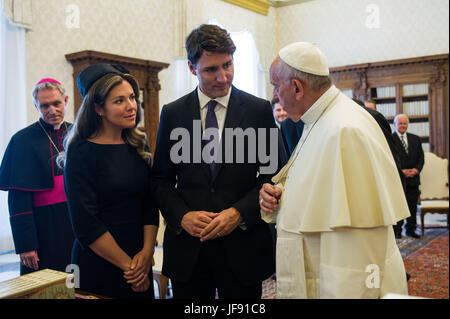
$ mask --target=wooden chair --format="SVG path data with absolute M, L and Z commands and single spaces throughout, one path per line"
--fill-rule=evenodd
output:
M 168 289 L 168 285 L 169 279 L 161 273 L 162 268 L 163 256 L 163 250 L 162 245 L 164 236 L 164 232 L 166 223 L 162 216 L 160 212 L 160 217 L 159 228 L 157 236 L 157 241 L 153 258 L 153 264 L 152 268 L 153 274 L 153 278 L 157 283 L 159 294 L 159 299 L 166 299 Z
M 419 202 L 420 210 L 421 226 L 422 236 L 424 236 L 424 229 L 435 228 L 448 228 L 449 202 L 448 165 L 448 159 L 443 159 L 430 152 L 425 152 L 425 161 L 424 166 L 420 174 L 421 184 L 419 188 L 421 193 Z M 425 215 L 429 213 L 434 214 L 434 213 L 447 214 L 447 226 L 425 226 L 424 221 Z

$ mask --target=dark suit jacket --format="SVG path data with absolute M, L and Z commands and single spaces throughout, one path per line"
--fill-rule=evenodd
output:
M 392 134 L 397 144 L 400 151 L 399 151 L 401 166 L 402 169 L 406 169 L 415 168 L 420 172 L 422 170 L 424 163 L 424 154 L 419 136 L 410 133 L 406 133 L 407 137 L 408 149 L 408 154 L 404 149 L 400 139 L 396 132 Z M 418 174 L 412 178 L 406 178 L 406 187 L 416 186 L 420 186 L 420 174 Z
M 304 123 L 300 122 L 296 123 L 289 118 L 287 118 L 281 123 L 280 128 L 282 135 L 283 144 L 288 155 L 288 157 L 291 155 L 297 144 L 302 134 Z
M 370 113 L 377 122 L 381 129 L 387 141 L 395 162 L 402 184 L 404 189 L 406 185 L 406 178 L 402 171 L 400 156 L 400 153 L 403 148 L 400 142 L 400 149 L 398 144 L 394 138 L 392 133 L 391 128 L 389 123 L 383 115 L 379 112 L 370 108 L 363 106 L 365 110 Z
M 264 183 L 269 182 L 272 175 L 257 175 L 260 166 L 265 166 L 256 157 L 256 163 L 250 163 L 246 155 L 244 163 L 228 163 L 216 164 L 216 176 L 212 177 L 208 165 L 204 163 L 193 163 L 192 146 L 190 156 L 192 162 L 175 164 L 171 161 L 170 150 L 178 141 L 170 140 L 170 134 L 174 128 L 183 128 L 190 132 L 190 143 L 198 142 L 199 136 L 195 137 L 193 133 L 193 120 L 200 120 L 200 110 L 197 89 L 162 108 L 158 132 L 153 169 L 154 194 L 162 214 L 167 222 L 164 239 L 163 275 L 182 282 L 189 280 L 197 261 L 201 244 L 198 238 L 193 237 L 180 227 L 183 216 L 190 211 L 203 210 L 218 213 L 225 209 L 232 207 L 236 208 L 242 216 L 247 228 L 243 231 L 239 226 L 230 234 L 221 238 L 223 242 L 223 252 L 228 258 L 234 273 L 242 282 L 254 284 L 267 278 L 274 272 L 272 244 L 270 232 L 268 226 L 261 218 L 258 200 L 260 187 Z M 270 103 L 232 87 L 224 128 L 245 128 L 273 128 L 278 132 L 272 114 Z M 222 132 L 222 144 L 226 143 L 224 134 Z M 234 155 L 236 157 L 236 146 L 233 146 Z M 249 149 L 247 144 L 245 150 Z

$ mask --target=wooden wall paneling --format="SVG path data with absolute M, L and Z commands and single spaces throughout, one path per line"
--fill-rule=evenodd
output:
M 403 96 L 402 92 L 403 86 L 399 83 L 398 83 L 395 85 L 396 89 L 396 114 L 404 113 L 403 108 Z
M 366 100 L 369 98 L 368 84 L 367 81 L 367 70 L 368 69 L 364 68 L 355 72 L 355 82 L 353 86 L 353 97 L 358 99 L 364 102 Z
M 448 54 L 437 55 L 361 64 L 330 68 L 330 74 L 336 87 L 342 90 L 353 88 L 353 96 L 363 101 L 369 98 L 373 98 L 371 89 L 376 90 L 377 87 L 396 86 L 395 100 L 396 106 L 396 113 L 403 113 L 404 98 L 402 90 L 403 86 L 407 84 L 411 84 L 428 83 L 429 87 L 428 99 L 429 116 L 417 116 L 415 121 L 425 121 L 429 120 L 430 130 L 430 134 L 428 140 L 430 144 L 430 150 L 439 156 L 448 158 L 449 152 L 449 107 Z
M 440 64 L 435 66 L 435 74 L 430 80 L 429 92 L 430 102 L 429 102 L 433 109 L 430 113 L 430 150 L 437 155 L 442 154 L 448 154 L 448 123 L 446 114 L 448 111 L 448 104 L 446 109 L 444 95 L 449 91 L 445 92 L 446 84 L 448 77 L 445 73 L 444 65 Z M 447 73 L 448 75 L 448 68 Z

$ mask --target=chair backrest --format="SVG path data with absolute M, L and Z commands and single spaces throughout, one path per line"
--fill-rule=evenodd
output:
M 156 240 L 159 247 L 160 246 L 163 244 L 164 235 L 164 232 L 166 227 L 166 223 L 160 212 L 159 213 L 159 227 Z
M 449 199 L 448 171 L 448 159 L 444 159 L 439 157 L 434 154 L 429 152 L 425 152 L 424 166 L 420 174 L 421 184 L 419 188 L 421 192 L 420 196 L 421 200 L 430 199 Z

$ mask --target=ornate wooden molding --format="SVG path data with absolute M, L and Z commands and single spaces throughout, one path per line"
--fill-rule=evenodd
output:
M 66 59 L 70 61 L 73 64 L 78 62 L 85 61 L 97 63 L 118 63 L 132 67 L 143 68 L 154 71 L 159 71 L 169 66 L 169 64 L 165 63 L 135 58 L 117 55 L 108 53 L 89 50 L 85 50 L 78 52 L 74 53 L 65 55 Z
M 80 72 L 89 65 L 97 63 L 116 63 L 121 64 L 130 70 L 131 74 L 138 80 L 141 91 L 143 91 L 142 104 L 144 112 L 144 124 L 149 146 L 153 154 L 156 144 L 156 138 L 159 121 L 159 91 L 161 88 L 159 81 L 158 74 L 162 69 L 167 68 L 169 64 L 147 60 L 140 59 L 116 55 L 97 51 L 87 50 L 65 55 L 66 59 L 72 64 L 74 70 L 73 74 L 74 84 L 74 114 L 76 114 L 82 102 L 82 98 L 80 93 L 76 86 L 76 80 Z
M 330 68 L 330 74 L 336 87 L 342 90 L 352 89 L 353 96 L 361 100 L 365 100 L 371 97 L 371 88 L 390 86 L 396 86 L 396 92 L 395 101 L 397 114 L 403 109 L 403 97 L 401 91 L 404 84 L 429 83 L 429 92 L 428 96 L 429 112 L 428 118 L 430 127 L 429 141 L 430 145 L 430 150 L 439 156 L 448 158 L 449 154 L 449 81 L 448 77 L 449 59 L 449 54 L 440 54 L 436 55 L 369 63 L 357 64 Z
M 364 101 L 368 98 L 367 91 L 368 86 L 367 83 L 367 69 L 361 69 L 356 72 L 355 73 L 355 83 L 352 89 L 353 89 L 353 97 L 354 97 L 362 101 Z
M 335 67 L 330 68 L 330 73 L 334 73 L 354 71 L 362 69 L 387 68 L 392 67 L 396 67 L 401 65 L 416 64 L 438 63 L 439 62 L 444 63 L 446 60 L 448 63 L 449 54 L 443 54 L 439 55 L 427 56 L 419 57 L 386 61 L 367 63 Z

